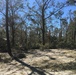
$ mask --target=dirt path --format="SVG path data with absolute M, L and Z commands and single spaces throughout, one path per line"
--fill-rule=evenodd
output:
M 36 67 L 40 69 L 47 75 L 76 75 L 76 51 L 74 50 L 64 50 L 58 49 L 60 50 L 56 49 L 49 49 L 51 50 L 39 51 L 41 50 L 36 50 L 27 54 L 26 53 L 26 58 L 21 59 L 21 60 L 30 65 L 34 67 Z M 39 74 L 32 72 L 31 69 L 30 69 L 27 67 L 23 66 L 19 63 L 14 60 L 11 59 L 8 54 L 0 54 L 1 58 L 0 56 L 0 75 L 39 75 Z

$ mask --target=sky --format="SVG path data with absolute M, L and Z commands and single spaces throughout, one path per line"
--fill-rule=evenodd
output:
M 69 10 L 73 10 L 72 11 L 76 10 L 76 6 L 66 6 L 68 7 L 64 7 L 62 10 L 64 11 L 64 16 L 66 16 L 68 14 Z M 30 3 L 31 6 L 35 0 L 28 0 Z M 65 2 L 67 0 L 55 0 L 61 2 Z
M 68 7 L 64 7 L 62 10 L 64 11 L 64 13 L 63 17 L 67 17 L 65 16 L 68 15 L 69 10 L 73 11 L 76 10 L 76 6 L 66 6 Z M 28 0 L 31 6 L 34 4 L 32 3 L 36 0 Z M 67 0 L 55 0 L 61 2 L 65 2 Z M 1 18 L 1 13 L 0 15 L 0 20 Z
M 76 6 L 70 6 L 66 7 L 62 9 L 64 12 L 64 16 L 66 16 L 68 14 L 69 10 L 73 10 L 72 11 L 76 10 Z M 36 0 L 28 0 L 31 6 L 34 4 L 32 3 Z M 65 2 L 67 0 L 55 0 L 61 2 Z M 1 15 L 0 13 L 0 17 L 1 19 Z

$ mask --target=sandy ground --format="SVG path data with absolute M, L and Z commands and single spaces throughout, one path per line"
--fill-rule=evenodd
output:
M 48 51 L 48 49 L 43 51 L 37 50 L 33 50 L 31 53 L 31 50 L 28 54 L 24 54 L 27 56 L 25 58 L 21 59 L 19 59 L 26 63 L 45 73 L 45 75 L 76 75 L 76 50 L 71 50 L 57 49 L 49 49 Z M 22 65 L 14 60 L 11 59 L 7 53 L 0 53 L 0 75 L 42 75 L 44 74 L 39 74 L 28 67 Z

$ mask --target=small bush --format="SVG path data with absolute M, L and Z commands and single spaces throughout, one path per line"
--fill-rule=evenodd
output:
M 76 43 L 72 41 L 68 41 L 70 42 L 67 42 L 67 47 L 71 49 L 72 49 L 76 48 Z
M 49 49 L 49 44 L 47 43 L 44 45 L 40 44 L 40 50 Z
M 32 44 L 32 49 L 39 49 L 40 48 L 40 44 L 38 43 L 34 43 L 36 44 Z
M 45 49 L 49 49 L 49 44 L 47 42 L 44 46 Z
M 57 48 L 66 48 L 66 42 L 64 41 L 62 41 L 57 44 Z
M 25 54 L 18 54 L 17 57 L 21 59 L 21 58 L 25 58 L 26 57 Z
M 40 44 L 40 50 L 44 50 L 44 45 Z
M 0 51 L 3 52 L 7 52 L 7 51 L 6 48 L 7 50 L 6 45 L 6 40 L 5 40 L 1 38 L 0 39 Z

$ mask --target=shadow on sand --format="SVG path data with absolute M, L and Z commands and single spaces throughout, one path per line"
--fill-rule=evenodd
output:
M 29 70 L 33 71 L 29 74 L 27 75 L 33 75 L 35 72 L 36 74 L 35 75 L 47 75 L 44 73 L 48 73 L 50 75 L 54 75 L 47 72 L 46 71 L 41 69 L 38 67 L 34 67 L 30 65 L 29 65 L 16 57 L 13 57 L 13 59 L 14 59 L 22 65 L 27 67 L 31 69 Z

